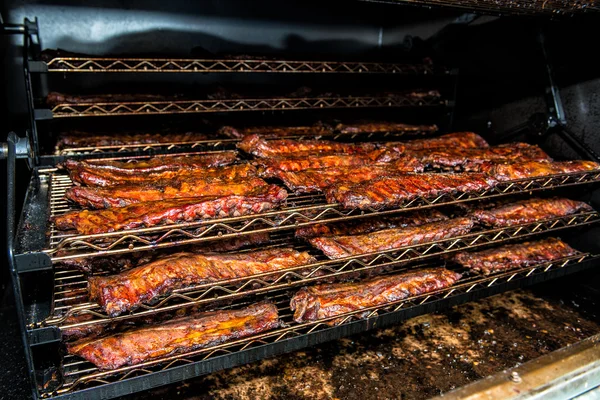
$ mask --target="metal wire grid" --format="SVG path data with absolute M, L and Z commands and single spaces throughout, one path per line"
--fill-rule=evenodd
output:
M 162 248 L 185 244 L 197 243 L 261 232 L 272 232 L 326 221 L 333 222 L 371 216 L 383 216 L 403 211 L 446 205 L 523 193 L 581 185 L 600 181 L 600 171 L 588 171 L 503 182 L 491 189 L 473 193 L 456 193 L 438 196 L 434 198 L 415 198 L 392 210 L 371 209 L 363 210 L 342 208 L 337 204 L 328 204 L 323 195 L 290 195 L 286 204 L 281 209 L 265 213 L 232 218 L 227 218 L 128 230 L 102 234 L 80 235 L 58 231 L 50 222 L 48 247 L 44 251 L 55 261 L 86 256 L 101 256 Z M 52 217 L 73 209 L 64 198 L 65 191 L 73 184 L 66 174 L 50 170 L 50 212 Z
M 277 305 L 280 318 L 284 323 L 284 327 L 242 339 L 181 354 L 177 354 L 133 366 L 129 366 L 110 371 L 100 371 L 92 364 L 78 357 L 67 355 L 63 358 L 62 371 L 62 379 L 52 391 L 42 391 L 41 396 L 45 398 L 69 393 L 89 387 L 121 381 L 131 377 L 150 374 L 182 365 L 205 361 L 218 356 L 230 354 L 258 346 L 276 343 L 284 340 L 296 338 L 335 326 L 340 326 L 364 318 L 372 318 L 453 297 L 462 294 L 488 289 L 498 285 L 572 266 L 585 261 L 599 258 L 588 254 L 581 254 L 551 262 L 487 276 L 467 275 L 452 287 L 394 302 L 381 306 L 371 307 L 314 322 L 296 323 L 292 318 L 293 314 L 289 307 L 290 293 L 284 292 L 276 292 L 267 298 Z M 238 301 L 230 307 L 242 307 L 250 304 L 251 300 Z
M 47 62 L 48 72 L 104 72 L 133 73 L 142 72 L 165 73 L 226 73 L 230 72 L 239 73 L 313 73 L 372 74 L 397 74 L 418 75 L 445 74 L 449 72 L 444 68 L 425 63 L 412 64 L 339 61 L 295 61 L 273 60 L 200 59 L 154 58 L 108 58 L 86 57 L 56 57 Z
M 574 215 L 503 228 L 484 230 L 449 239 L 409 246 L 401 248 L 332 260 L 306 246 L 303 242 L 295 241 L 292 235 L 283 235 L 274 238 L 274 242 L 270 247 L 293 247 L 299 251 L 309 251 L 318 260 L 314 263 L 251 276 L 195 285 L 184 289 L 174 290 L 172 294 L 164 296 L 151 305 L 143 305 L 133 312 L 110 318 L 104 313 L 98 304 L 88 300 L 88 288 L 86 276 L 78 271 L 55 271 L 52 315 L 41 324 L 45 326 L 57 326 L 63 329 L 68 329 L 150 316 L 160 312 L 171 311 L 190 306 L 203 306 L 216 302 L 235 300 L 244 297 L 313 283 L 324 280 L 341 280 L 359 274 L 367 273 L 391 267 L 425 260 L 462 250 L 479 248 L 483 246 L 503 244 L 508 241 L 527 238 L 541 234 L 560 231 L 569 228 L 586 226 L 600 222 L 600 214 L 596 212 L 585 212 Z M 76 323 L 67 318 L 84 315 L 92 318 Z
M 406 4 L 424 6 L 437 6 L 464 9 L 487 14 L 526 15 L 532 16 L 537 15 L 548 15 L 553 16 L 578 14 L 584 12 L 596 12 L 600 11 L 595 0 L 451 0 L 363 0 L 363 1 L 398 4 Z
M 125 115 L 171 114 L 246 111 L 254 111 L 259 110 L 266 111 L 312 109 L 394 107 L 421 107 L 446 106 L 448 101 L 433 97 L 428 98 L 398 95 L 392 96 L 364 96 L 291 98 L 238 99 L 216 100 L 190 100 L 139 102 L 117 102 L 69 104 L 58 104 L 51 109 L 54 118 Z

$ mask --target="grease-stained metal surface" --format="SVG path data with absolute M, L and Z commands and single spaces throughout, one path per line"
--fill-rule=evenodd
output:
M 424 399 L 440 394 L 533 359 L 600 332 L 600 320 L 594 310 L 594 299 L 586 299 L 586 311 L 580 308 L 581 299 L 568 298 L 540 297 L 530 291 L 514 291 L 457 307 L 442 313 L 415 317 L 396 327 L 355 336 L 294 353 L 217 373 L 175 386 L 166 387 L 135 396 L 136 399 L 166 399 L 175 396 L 188 399 L 361 399 Z

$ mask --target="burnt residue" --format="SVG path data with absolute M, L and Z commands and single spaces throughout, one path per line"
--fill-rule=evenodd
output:
M 157 389 L 134 397 L 141 399 L 165 399 L 174 397 L 192 399 L 360 399 L 422 399 L 437 395 L 530 360 L 600 332 L 600 322 L 581 317 L 578 308 L 561 298 L 539 297 L 529 291 L 515 291 L 453 308 L 442 313 L 420 316 L 395 327 L 374 331 L 328 343 L 312 348 L 213 374 L 178 385 Z

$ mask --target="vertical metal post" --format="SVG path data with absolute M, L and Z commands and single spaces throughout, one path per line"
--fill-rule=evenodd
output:
M 16 310 L 21 331 L 24 348 L 25 357 L 30 378 L 30 383 L 34 398 L 38 397 L 37 387 L 32 356 L 28 341 L 25 317 L 25 313 L 21 287 L 20 277 L 15 263 L 14 254 L 16 223 L 16 210 L 15 206 L 16 198 L 16 148 L 19 138 L 14 132 L 10 132 L 7 139 L 7 197 L 6 201 L 7 209 L 7 239 L 8 259 L 11 275 L 13 289 L 15 297 Z

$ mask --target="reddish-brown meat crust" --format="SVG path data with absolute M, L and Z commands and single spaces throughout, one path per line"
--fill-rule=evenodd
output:
M 353 235 L 369 233 L 385 229 L 398 228 L 402 228 L 421 225 L 428 223 L 442 221 L 449 218 L 436 209 L 427 209 L 403 213 L 399 215 L 383 218 L 379 217 L 346 222 L 340 222 L 328 224 L 316 224 L 303 227 L 296 229 L 295 236 L 301 238 L 324 237 L 343 235 Z
M 131 133 L 109 134 L 93 134 L 89 132 L 84 132 L 74 131 L 61 134 L 56 146 L 57 150 L 63 150 L 75 148 L 101 147 L 110 146 L 137 145 L 168 143 L 194 142 L 208 139 L 208 135 L 196 132 L 174 133 Z
M 209 181 L 216 180 L 226 181 L 250 177 L 256 177 L 258 173 L 255 167 L 246 163 L 244 164 L 234 165 L 212 168 L 202 168 L 164 171 L 137 175 L 123 174 L 110 171 L 94 170 L 90 170 L 84 167 L 77 168 L 69 171 L 70 178 L 74 183 L 100 187 L 107 187 L 134 184 L 140 185 L 145 184 L 151 184 L 158 181 L 172 180 L 200 179 Z
M 363 209 L 389 207 L 397 206 L 418 197 L 430 198 L 455 192 L 472 193 L 488 190 L 495 186 L 496 182 L 492 177 L 481 173 L 457 173 L 453 174 L 443 173 L 423 173 L 419 174 L 407 174 L 380 178 L 362 183 L 351 185 L 333 185 L 324 191 L 329 203 L 339 203 L 345 208 L 358 208 Z
M 292 155 L 300 153 L 321 154 L 334 154 L 338 153 L 343 154 L 363 154 L 375 150 L 376 146 L 371 143 L 353 144 L 322 140 L 308 140 L 274 139 L 268 140 L 258 135 L 248 135 L 236 146 L 249 154 L 262 158 Z
M 461 148 L 465 149 L 470 148 L 486 148 L 490 145 L 480 136 L 471 132 L 457 132 L 440 136 L 436 138 L 415 139 L 415 140 L 400 142 L 389 142 L 382 145 L 385 149 L 401 153 L 408 151 L 414 151 L 438 148 Z
M 316 260 L 306 252 L 299 252 L 291 248 L 277 248 L 238 254 L 207 254 L 177 253 L 158 260 L 112 276 L 89 277 L 89 287 L 90 299 L 97 301 L 103 308 L 109 316 L 113 317 L 136 308 L 140 305 L 151 301 L 159 296 L 167 294 L 174 290 L 202 283 L 245 277 L 267 272 L 271 272 L 293 267 L 312 263 Z
M 319 249 L 330 258 L 334 259 L 400 248 L 408 246 L 446 239 L 466 234 L 473 228 L 474 224 L 470 218 L 457 218 L 449 220 L 429 223 L 423 225 L 401 228 L 386 229 L 366 234 L 310 238 L 309 243 Z
M 336 167 L 324 169 L 309 169 L 301 171 L 277 171 L 276 176 L 291 190 L 297 193 L 306 193 L 322 191 L 330 186 L 342 184 L 351 185 L 375 179 L 384 176 L 393 176 L 408 172 L 423 172 L 423 164 L 414 159 L 407 159 L 388 164 L 374 164 L 352 167 Z
M 499 181 L 503 181 L 529 178 L 548 175 L 588 171 L 593 170 L 600 170 L 600 164 L 591 161 L 579 160 L 574 161 L 554 162 L 527 161 L 529 162 L 512 164 L 484 165 L 481 171 L 487 171 L 490 175 L 494 177 Z
M 523 267 L 527 267 L 579 254 L 579 252 L 560 240 L 555 238 L 550 238 L 544 240 L 504 246 L 477 252 L 460 252 L 453 256 L 451 260 L 465 267 L 483 274 L 488 275 L 494 273 Z
M 259 135 L 266 138 L 306 135 L 307 136 L 315 136 L 331 134 L 331 128 L 322 124 L 316 124 L 313 126 L 292 126 L 286 127 L 266 126 L 262 126 L 242 128 L 238 128 L 227 126 L 220 128 L 219 133 L 232 138 L 237 138 L 241 139 L 248 135 Z
M 54 106 L 60 104 L 98 103 L 117 102 L 140 102 L 163 101 L 168 101 L 177 99 L 178 96 L 167 96 L 151 94 L 108 94 L 86 95 L 73 95 L 56 92 L 50 92 L 46 98 L 46 103 L 50 106 Z
M 503 227 L 534 222 L 557 217 L 565 216 L 577 213 L 581 211 L 593 211 L 592 207 L 585 203 L 564 198 L 555 198 L 545 199 L 533 198 L 509 204 L 491 209 L 482 209 L 473 211 L 471 215 L 477 221 L 483 224 L 496 227 Z
M 291 300 L 290 306 L 294 314 L 294 320 L 299 323 L 318 320 L 370 307 L 379 306 L 392 302 L 438 290 L 451 286 L 460 279 L 461 275 L 443 268 L 430 268 L 354 283 L 328 284 L 314 286 L 302 289 L 295 294 Z M 359 316 L 365 318 L 366 312 Z M 330 324 L 338 322 L 334 319 Z
M 81 357 L 91 362 L 102 370 L 109 370 L 128 365 L 133 365 L 167 356 L 191 351 L 220 344 L 232 340 L 246 337 L 275 328 L 280 326 L 277 308 L 272 303 L 259 303 L 240 310 L 227 310 L 197 314 L 192 316 L 176 319 L 166 323 L 130 331 L 94 340 L 83 340 L 67 345 L 68 353 Z
M 368 155 L 357 154 L 355 155 L 325 155 L 309 156 L 305 155 L 297 157 L 276 157 L 257 160 L 255 163 L 259 168 L 259 175 L 265 177 L 277 177 L 281 171 L 301 171 L 309 169 L 324 169 L 346 167 L 358 167 L 374 163 L 373 157 Z M 377 151 L 375 157 L 380 153 Z
M 81 234 L 93 234 L 110 232 L 143 227 L 150 227 L 162 224 L 186 222 L 199 220 L 240 216 L 263 212 L 273 209 L 286 200 L 288 191 L 276 185 L 270 185 L 266 187 L 258 187 L 256 191 L 244 196 L 228 196 L 215 198 L 181 199 L 141 203 L 119 208 L 92 211 L 88 210 L 70 212 L 53 218 L 57 229 L 62 230 L 74 229 Z
M 256 188 L 269 186 L 266 182 L 259 177 L 233 181 L 210 181 L 199 179 L 190 179 L 175 181 L 164 181 L 141 185 L 125 185 L 107 188 L 102 188 L 74 186 L 66 191 L 65 198 L 84 207 L 99 209 L 118 207 L 124 207 L 135 203 L 182 198 L 196 198 L 235 195 L 241 196 L 254 192 Z
M 141 265 L 158 259 L 172 253 L 173 249 L 168 249 L 148 251 L 114 255 L 107 257 L 87 257 L 67 259 L 58 261 L 55 265 L 64 269 L 76 269 L 87 273 L 105 271 L 109 271 L 115 273 Z M 200 244 L 178 247 L 178 250 L 195 253 L 199 253 L 222 252 L 236 250 L 246 246 L 261 244 L 269 242 L 271 236 L 266 232 L 259 232 L 232 238 Z M 59 251 L 56 255 L 60 255 Z
M 429 133 L 436 132 L 439 128 L 435 125 L 412 125 L 400 123 L 388 122 L 363 121 L 350 124 L 346 124 L 340 123 L 335 126 L 335 131 L 344 134 L 378 133 L 407 132 L 411 132 L 415 133 L 418 132 Z

